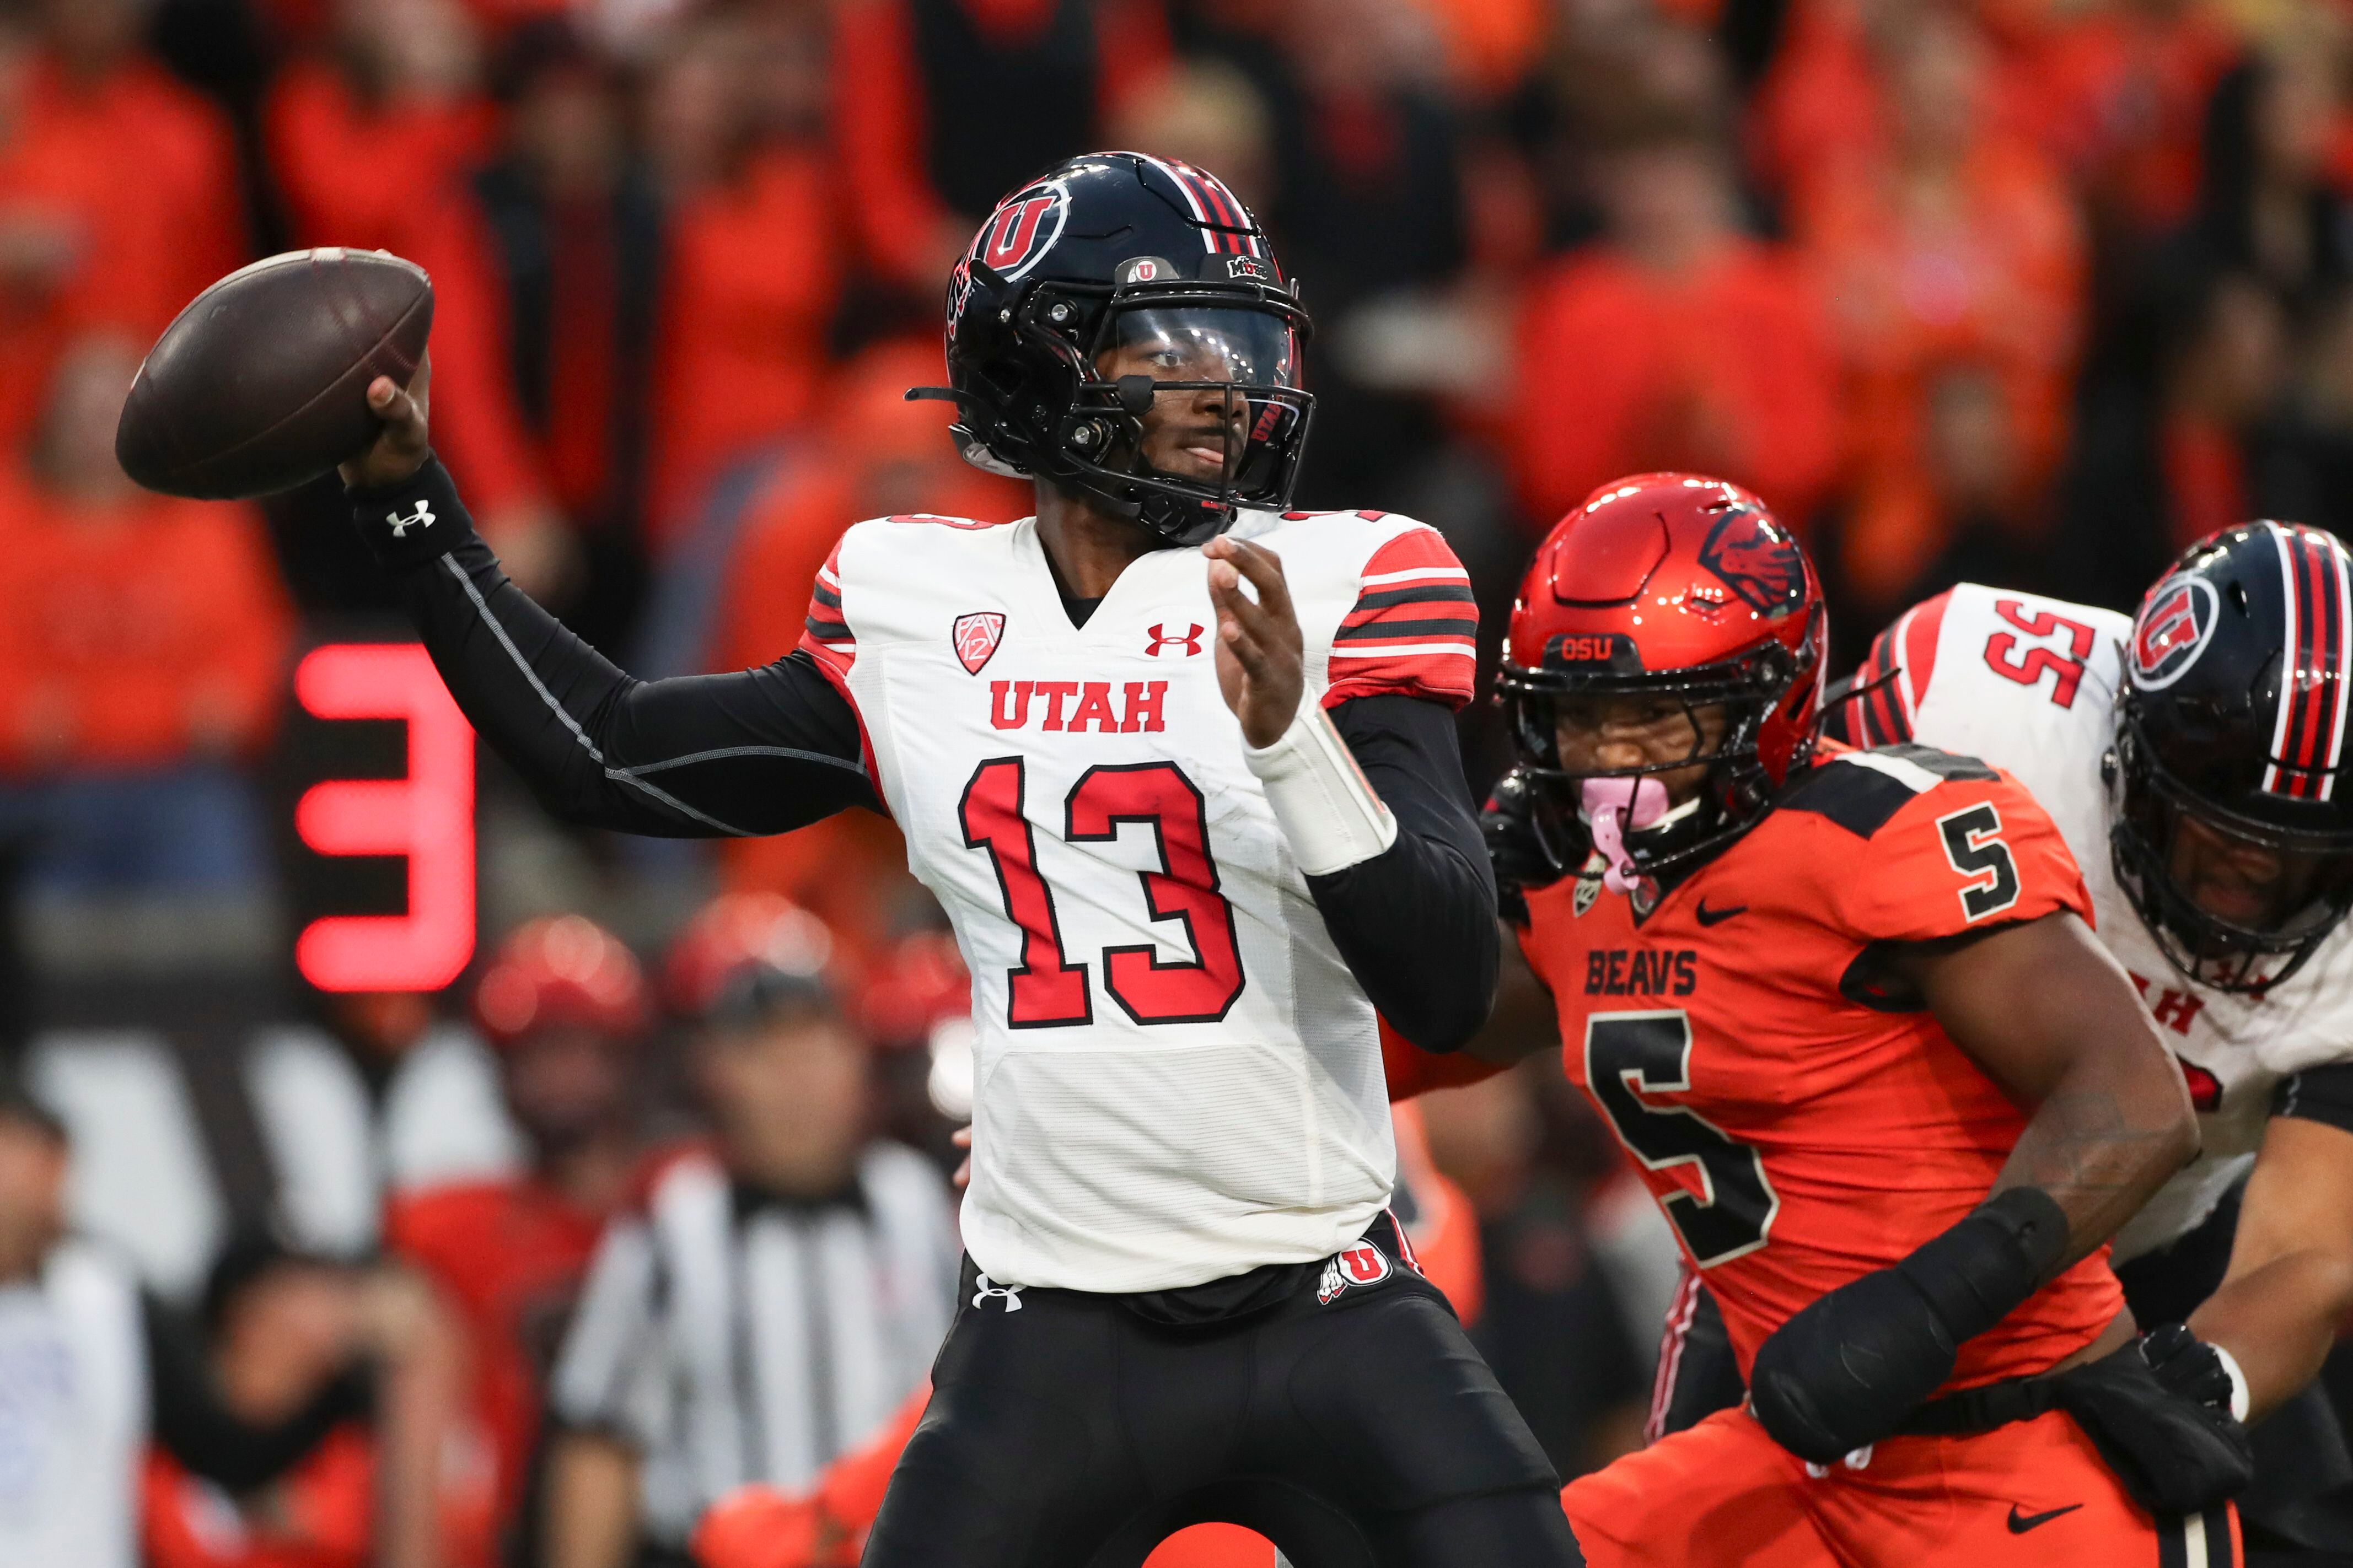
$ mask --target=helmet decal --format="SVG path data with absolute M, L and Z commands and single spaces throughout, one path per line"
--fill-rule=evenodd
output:
M 1024 189 L 1003 202 L 982 227 L 970 255 L 1009 280 L 1018 279 L 1044 258 L 1060 237 L 1070 209 L 1067 191 L 1057 182 Z
M 2267 523 L 2278 545 L 2287 619 L 2280 693 L 2271 750 L 2262 785 L 2264 792 L 2296 799 L 2331 800 L 2343 747 L 2353 636 L 2348 636 L 2348 589 L 2346 552 L 2330 534 L 2314 529 Z
M 1168 175 L 1185 199 L 1196 224 L 1201 226 L 1205 250 L 1213 253 L 1222 251 L 1255 258 L 1266 256 L 1250 214 L 1230 189 L 1217 176 L 1183 162 L 1139 154 L 1143 161 Z M 1236 274 L 1253 278 L 1258 274 Z
M 1774 619 L 1803 605 L 1806 595 L 1806 570 L 1802 553 L 1794 540 L 1770 515 L 1752 506 L 1736 505 L 1729 509 L 1711 531 L 1700 552 L 1701 563 L 1759 615 Z
M 2146 599 L 2136 620 L 2130 652 L 2131 675 L 2137 687 L 2153 691 L 2171 685 L 2188 672 L 2211 640 L 2219 616 L 2219 601 L 2212 584 L 2205 577 L 2177 575 L 2161 581 Z

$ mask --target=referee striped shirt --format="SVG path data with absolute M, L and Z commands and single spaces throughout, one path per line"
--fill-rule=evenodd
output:
M 926 1374 L 952 1316 L 961 1252 L 950 1194 L 934 1167 L 904 1147 L 877 1141 L 861 1152 L 851 1190 L 833 1201 L 803 1204 L 763 1197 L 733 1182 L 714 1156 L 701 1151 L 678 1157 L 655 1176 L 641 1209 L 612 1224 L 602 1240 L 552 1382 L 551 1405 L 563 1425 L 607 1432 L 641 1455 L 642 1532 L 655 1542 L 682 1545 L 702 1510 L 740 1484 L 760 1480 L 789 1491 L 807 1488 L 828 1462 L 873 1435 Z

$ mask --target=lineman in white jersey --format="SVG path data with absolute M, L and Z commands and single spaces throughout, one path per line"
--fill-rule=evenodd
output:
M 1039 515 L 1004 527 L 936 517 L 877 520 L 849 529 L 819 577 L 798 649 L 758 671 L 652 683 L 631 681 L 506 583 L 428 450 L 423 404 L 383 380 L 369 390 L 386 433 L 346 470 L 355 516 L 468 717 L 558 811 L 587 823 L 681 836 L 782 832 L 850 805 L 888 810 L 955 925 L 976 985 L 976 1140 L 962 1305 L 865 1555 L 867 1564 L 1118 1568 L 1188 1522 L 1226 1518 L 1267 1533 L 1303 1568 L 1578 1563 L 1543 1454 L 1430 1286 L 1386 1207 L 1395 1173 L 1375 1009 L 1416 1045 L 1451 1050 L 1484 1021 L 1497 962 L 1493 883 L 1454 746 L 1451 712 L 1471 696 L 1475 612 L 1463 572 L 1435 531 L 1403 518 L 1287 510 L 1313 404 L 1297 381 L 1306 316 L 1251 216 L 1214 176 L 1140 153 L 1102 153 L 1053 168 L 999 204 L 949 282 L 946 353 L 960 447 L 978 466 L 1036 478 Z M 393 530 L 426 504 L 436 528 Z
M 2203 1152 L 2118 1234 L 2115 1255 L 2143 1323 L 2179 1318 L 2236 1360 L 2247 1415 L 2281 1418 L 2257 1429 L 2258 1483 L 2242 1505 L 2251 1538 L 2326 1544 L 2353 1525 L 2353 1513 L 2327 1514 L 2309 1495 L 2353 1479 L 2342 1440 L 2317 1394 L 2299 1401 L 2353 1303 L 2353 927 L 2341 920 L 2353 895 L 2353 779 L 2344 773 L 2348 663 L 2348 555 L 2335 538 L 2316 529 L 2259 521 L 2193 544 L 2148 593 L 2137 616 L 1968 584 L 1912 608 L 1878 638 L 1833 719 L 1833 732 L 1864 745 L 1909 740 L 1981 758 L 2019 776 L 2059 825 L 2093 894 L 2101 942 L 2128 972 L 2179 1061 L 2200 1115 Z M 2232 1240 L 2228 1200 L 2246 1182 Z

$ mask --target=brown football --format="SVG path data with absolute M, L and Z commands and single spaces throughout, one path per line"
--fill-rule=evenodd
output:
M 130 478 L 151 490 L 196 499 L 240 499 L 289 489 L 323 474 L 366 447 L 379 426 L 365 400 L 365 388 L 379 374 L 406 384 L 424 357 L 435 307 L 431 281 L 421 267 L 384 252 L 328 247 L 278 255 L 248 265 L 211 285 L 184 310 L 152 348 L 127 397 L 116 433 L 116 457 Z

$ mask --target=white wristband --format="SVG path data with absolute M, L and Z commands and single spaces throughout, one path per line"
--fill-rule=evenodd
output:
M 1263 749 L 1243 746 L 1246 763 L 1263 785 L 1265 795 L 1302 872 L 1311 876 L 1333 873 L 1380 855 L 1393 843 L 1398 831 L 1395 818 L 1372 788 L 1322 707 L 1320 691 L 1303 689 L 1293 721 L 1272 744 Z
M 2234 1419 L 2244 1422 L 2251 1407 L 2251 1396 L 2247 1381 L 2242 1370 L 2232 1354 L 2225 1348 L 2210 1341 L 2208 1343 L 2229 1377 L 2232 1385 L 2231 1412 Z

